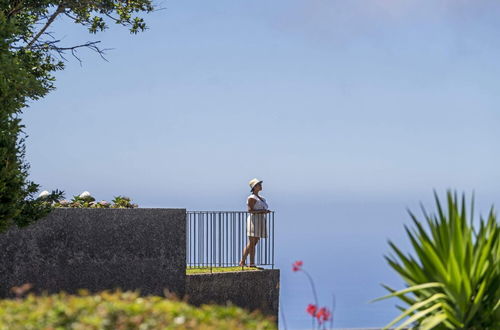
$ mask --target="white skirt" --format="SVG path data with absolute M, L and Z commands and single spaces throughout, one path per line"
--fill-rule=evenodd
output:
M 266 218 L 267 220 L 266 214 L 249 214 L 247 218 L 247 236 L 251 237 L 255 237 L 266 238 L 267 236 L 267 229 Z

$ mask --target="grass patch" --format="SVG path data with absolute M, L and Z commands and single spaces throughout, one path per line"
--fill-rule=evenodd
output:
M 248 267 L 215 267 L 211 268 L 207 267 L 208 268 L 186 268 L 186 274 L 188 275 L 192 274 L 209 273 L 214 272 L 212 273 L 224 272 L 228 272 L 249 271 L 257 271 L 262 270 L 262 268 Z

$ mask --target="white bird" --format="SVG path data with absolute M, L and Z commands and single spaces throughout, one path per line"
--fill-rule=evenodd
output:
M 83 191 L 85 192 L 81 193 L 79 197 L 82 198 L 91 197 L 91 194 L 87 191 Z
M 45 190 L 46 191 L 42 191 L 39 195 L 38 198 L 44 198 L 49 196 L 50 194 L 49 192 Z

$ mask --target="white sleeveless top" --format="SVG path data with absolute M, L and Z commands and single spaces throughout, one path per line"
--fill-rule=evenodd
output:
M 268 205 L 264 197 L 262 196 L 260 196 L 260 198 L 254 194 L 251 194 L 247 199 L 247 207 L 249 204 L 249 200 L 251 199 L 255 199 L 256 201 L 256 202 L 253 208 L 255 210 L 266 210 L 268 209 Z

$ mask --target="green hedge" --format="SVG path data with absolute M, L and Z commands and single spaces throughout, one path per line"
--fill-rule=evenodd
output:
M 276 329 L 276 325 L 272 319 L 265 317 L 258 313 L 249 313 L 242 309 L 232 306 L 227 307 L 211 305 L 205 305 L 198 308 L 182 302 L 167 299 L 160 297 L 141 297 L 135 292 L 118 292 L 114 293 L 104 292 L 93 296 L 81 291 L 80 295 L 57 294 L 40 296 L 30 295 L 23 299 L 12 299 L 0 300 L 0 329 L 4 330 L 27 329 L 153 329 Z

